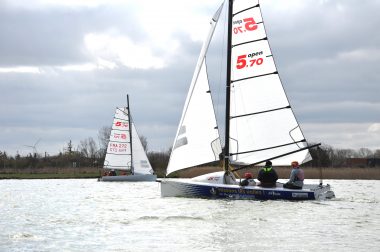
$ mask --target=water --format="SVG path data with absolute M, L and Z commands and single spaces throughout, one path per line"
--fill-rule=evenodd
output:
M 98 182 L 92 178 L 79 180 L 0 180 L 0 251 L 231 251 L 378 251 L 380 244 L 380 181 L 363 181 L 336 180 L 324 181 L 331 184 L 337 196 L 335 200 L 299 202 L 279 201 L 242 201 L 175 198 L 160 198 L 159 184 L 154 182 L 126 183 L 112 183 Z

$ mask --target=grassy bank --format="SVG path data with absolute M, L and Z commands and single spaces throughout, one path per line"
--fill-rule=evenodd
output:
M 30 169 L 0 169 L 0 179 L 58 179 L 81 178 L 99 178 L 100 172 L 97 168 L 89 167 L 79 168 L 44 168 L 36 169 L 38 168 Z M 304 170 L 306 179 L 320 179 L 321 177 L 324 179 L 353 179 L 376 180 L 380 179 L 380 167 L 372 168 L 348 168 L 350 167 L 342 168 L 313 168 L 305 167 Z M 186 178 L 190 178 L 211 172 L 220 171 L 220 168 L 208 166 L 209 167 L 202 167 L 186 169 L 186 170 L 175 173 L 173 177 Z M 280 179 L 288 179 L 291 169 L 290 167 L 275 167 Z M 244 173 L 248 171 L 252 172 L 253 176 L 257 177 L 259 167 L 247 170 L 239 171 L 239 175 L 243 178 Z M 163 177 L 164 172 L 159 172 L 157 176 Z
M 14 174 L 4 173 L 0 173 L 0 179 L 72 179 L 77 178 L 75 179 L 84 178 L 97 178 L 99 177 L 99 173 L 69 173 L 65 174 L 47 173 L 24 173 Z
M 98 178 L 100 173 L 97 168 L 89 167 L 80 167 L 78 168 L 39 168 L 17 169 L 0 169 L 0 179 L 61 179 L 82 178 Z

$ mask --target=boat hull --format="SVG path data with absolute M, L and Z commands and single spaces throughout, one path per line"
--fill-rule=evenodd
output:
M 289 189 L 283 188 L 281 183 L 278 183 L 276 187 L 270 188 L 265 188 L 258 186 L 246 186 L 219 184 L 196 182 L 184 179 L 167 179 L 159 181 L 161 185 L 161 197 L 191 197 L 196 198 L 229 199 L 269 200 L 315 200 L 333 198 L 334 194 L 330 189 L 330 185 L 325 185 L 321 186 L 317 185 L 305 185 L 303 189 Z
M 124 181 L 129 182 L 148 181 L 156 181 L 157 177 L 156 175 L 148 174 L 139 174 L 137 175 L 129 175 L 111 176 L 104 176 L 98 179 L 99 181 L 110 182 L 120 182 Z

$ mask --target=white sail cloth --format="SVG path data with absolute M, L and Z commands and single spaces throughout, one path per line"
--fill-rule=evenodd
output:
M 232 37 L 231 57 L 230 104 L 227 104 L 230 113 L 229 152 L 231 163 L 246 164 L 252 164 L 292 152 L 295 153 L 271 160 L 274 165 L 288 165 L 295 160 L 302 164 L 312 159 L 308 150 L 297 151 L 307 146 L 306 141 L 294 115 L 280 80 L 266 34 L 258 0 L 233 0 Z M 173 146 L 167 172 L 169 174 L 175 171 L 217 160 L 221 149 L 212 100 L 209 90 L 209 83 L 205 58 L 212 37 L 221 11 L 220 7 L 211 23 L 210 31 L 206 40 L 203 45 L 193 77 Z M 223 5 L 228 7 L 229 3 Z
M 172 151 L 167 169 L 167 175 L 177 170 L 217 160 L 221 151 L 219 136 L 213 105 L 211 97 L 205 59 L 207 50 L 211 40 L 218 19 L 222 8 L 222 5 L 213 17 L 210 30 L 206 40 L 203 45 L 193 77 L 182 114 L 181 120 L 177 132 L 173 146 Z
M 251 164 L 300 149 L 307 146 L 303 135 L 289 104 L 276 68 L 271 50 L 268 42 L 258 1 L 234 0 L 232 27 L 231 70 L 230 145 L 231 161 L 243 164 Z M 289 165 L 291 161 L 296 160 L 301 164 L 311 159 L 308 149 L 284 157 L 271 160 L 276 165 Z
M 152 174 L 153 172 L 152 168 L 141 143 L 134 124 L 129 122 L 128 108 L 116 108 L 116 110 L 113 122 L 105 159 L 104 164 L 104 168 L 108 169 L 123 170 L 129 170 L 136 174 Z M 131 142 L 130 135 L 132 135 L 132 145 Z

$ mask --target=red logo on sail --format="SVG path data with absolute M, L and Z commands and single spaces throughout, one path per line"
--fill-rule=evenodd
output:
M 128 128 L 128 123 L 126 122 L 116 121 L 115 124 L 116 127 Z

